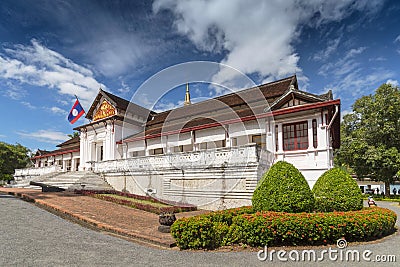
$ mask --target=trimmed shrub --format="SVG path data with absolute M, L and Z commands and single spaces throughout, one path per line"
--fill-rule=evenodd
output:
M 176 239 L 177 245 L 179 247 L 182 249 L 214 249 L 222 245 L 222 241 L 225 236 L 229 230 L 229 226 L 225 223 L 213 223 L 209 216 L 197 216 L 189 218 L 183 218 L 176 221 L 174 223 L 171 227 L 171 232 L 172 236 Z
M 356 182 L 348 173 L 341 169 L 337 168 L 332 169 L 327 171 L 319 177 L 312 190 L 315 197 L 315 209 L 322 212 L 339 211 L 344 211 L 361 210 L 363 206 L 362 193 Z
M 397 217 L 393 211 L 382 208 L 367 208 L 360 211 L 321 213 L 309 214 L 311 213 L 285 213 L 269 212 L 240 215 L 234 218 L 232 226 L 239 229 L 230 232 L 240 235 L 238 241 L 252 246 L 277 245 L 290 245 L 333 244 L 340 238 L 344 238 L 348 241 L 357 241 L 368 240 L 384 236 L 394 231 L 394 227 Z
M 179 219 L 171 226 L 171 232 L 178 245 L 181 249 L 213 249 L 223 245 L 236 244 L 245 244 L 256 247 L 260 246 L 327 244 L 335 244 L 338 239 L 344 238 L 348 241 L 358 241 L 374 239 L 384 236 L 393 232 L 397 217 L 396 213 L 390 210 L 378 207 L 366 208 L 359 211 L 321 213 L 295 213 L 273 212 L 258 212 L 250 214 L 244 213 L 249 208 L 228 210 L 223 215 L 219 212 Z M 232 220 L 230 226 L 224 219 Z
M 314 198 L 312 193 L 306 180 L 299 170 L 291 164 L 287 162 L 279 161 L 272 166 L 263 176 L 256 189 L 253 195 L 252 201 L 253 207 L 255 211 L 266 211 L 299 212 L 309 212 L 313 210 L 314 204 Z

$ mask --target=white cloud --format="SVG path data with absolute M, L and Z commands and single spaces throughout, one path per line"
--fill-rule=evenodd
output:
M 56 89 L 59 94 L 73 96 L 78 95 L 85 107 L 89 106 L 91 102 L 96 95 L 100 86 L 105 89 L 104 85 L 96 81 L 91 70 L 77 64 L 58 53 L 45 47 L 35 40 L 32 40 L 30 46 L 17 45 L 12 48 L 4 49 L 6 55 L 0 54 L 0 78 L 7 79 L 12 79 L 24 84 L 47 87 Z
M 33 139 L 38 141 L 43 142 L 54 144 L 58 144 L 67 140 L 68 138 L 67 134 L 58 131 L 54 131 L 49 129 L 47 130 L 37 130 L 39 131 L 29 133 L 25 132 L 18 132 L 16 133 L 22 137 Z
M 58 98 L 57 102 L 64 106 L 69 106 L 70 104 L 70 102 L 65 100 L 59 99 Z
M 142 62 L 139 61 L 148 53 L 151 48 L 144 45 L 144 41 L 139 39 L 137 36 L 121 31 L 116 27 L 112 29 L 108 28 L 108 31 L 96 34 L 94 39 L 89 43 L 84 45 L 82 50 L 88 55 L 92 62 L 94 62 L 101 73 L 106 76 L 113 76 L 125 73 Z M 97 49 L 93 49 L 94 46 Z
M 394 42 L 400 42 L 400 35 L 399 35 L 395 38 Z
M 161 101 L 157 103 L 156 104 L 153 110 L 158 113 L 160 113 L 164 111 L 175 109 L 183 106 L 184 101 L 178 101 L 177 103 L 173 102 L 169 102 Z
M 334 53 L 337 49 L 341 39 L 341 37 L 338 37 L 338 38 L 328 41 L 328 43 L 327 48 L 316 53 L 313 57 L 314 60 L 319 61 L 323 61 L 328 59 L 330 55 Z
M 380 56 L 381 57 L 371 58 L 369 59 L 370 63 L 372 61 L 379 61 L 377 62 L 382 61 L 380 62 L 385 61 L 387 60 L 387 58 Z
M 26 101 L 21 101 L 20 103 L 30 109 L 36 109 L 36 106 L 35 106 L 30 103 Z
M 164 111 L 171 110 L 185 106 L 184 105 L 184 101 L 172 102 L 161 100 L 155 105 L 153 110 L 158 113 L 160 113 Z M 191 102 L 192 104 L 200 102 L 211 99 L 208 97 L 194 97 L 196 98 L 191 98 Z
M 26 90 L 25 90 L 9 81 L 6 81 L 6 85 L 3 92 L 3 95 L 10 98 L 14 100 L 20 100 L 25 97 L 27 93 Z
M 117 91 L 123 94 L 130 92 L 131 90 L 130 86 L 128 84 L 127 85 L 125 81 L 121 80 L 121 86 L 118 90 L 117 88 Z
M 322 65 L 318 71 L 318 74 L 326 77 L 332 74 L 336 76 L 341 76 L 354 71 L 355 70 L 360 66 L 360 63 L 354 59 L 355 57 L 365 51 L 366 47 L 358 47 L 360 48 L 355 48 L 351 49 L 345 53 L 344 57 L 339 58 L 337 61 L 332 61 L 326 64 Z
M 68 113 L 68 112 L 58 107 L 53 106 L 53 107 L 47 109 L 54 114 L 67 115 Z
M 341 76 L 337 83 L 333 84 L 327 86 L 324 90 L 331 89 L 335 92 L 334 93 L 339 95 L 338 97 L 345 92 L 348 98 L 348 94 L 356 98 L 364 94 L 366 89 L 377 89 L 372 86 L 380 85 L 384 81 L 391 78 L 394 74 L 394 72 L 381 69 L 375 69 L 372 73 L 364 74 L 361 69 L 357 69 L 352 72 L 345 75 Z
M 390 84 L 394 86 L 399 86 L 399 82 L 397 80 L 389 79 L 386 81 L 386 84 Z
M 301 72 L 298 65 L 299 57 L 295 50 L 293 43 L 300 34 L 301 25 L 307 24 L 312 27 L 317 27 L 325 22 L 339 21 L 348 16 L 355 10 L 359 10 L 372 13 L 380 5 L 379 1 L 329 1 L 315 0 L 294 2 L 290 1 L 256 1 L 224 0 L 206 1 L 194 0 L 188 1 L 156 0 L 153 4 L 153 9 L 156 13 L 163 9 L 170 10 L 175 16 L 175 28 L 181 34 L 185 35 L 201 50 L 216 52 L 224 52 L 224 57 L 221 62 L 248 74 L 257 73 L 264 79 L 274 79 Z M 214 78 L 214 82 L 221 84 L 234 78 L 219 72 Z M 331 49 L 335 49 L 335 42 Z

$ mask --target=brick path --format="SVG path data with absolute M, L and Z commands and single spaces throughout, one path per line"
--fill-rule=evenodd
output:
M 162 233 L 157 230 L 159 225 L 158 220 L 158 215 L 148 212 L 131 208 L 113 203 L 89 197 L 66 192 L 57 193 L 53 192 L 49 192 L 43 193 L 37 190 L 14 188 L 4 188 L 0 187 L 0 192 L 17 196 L 29 201 L 35 202 L 38 205 L 60 215 L 66 216 L 90 225 L 102 230 L 110 232 L 144 242 L 166 247 L 174 247 L 175 241 L 169 233 Z M 177 214 L 177 218 L 192 216 L 206 212 L 204 211 L 196 211 L 194 212 L 188 212 Z

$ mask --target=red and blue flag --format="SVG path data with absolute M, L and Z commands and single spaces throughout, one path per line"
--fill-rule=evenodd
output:
M 75 123 L 85 112 L 78 99 L 77 99 L 74 104 L 68 116 L 68 119 L 71 124 Z

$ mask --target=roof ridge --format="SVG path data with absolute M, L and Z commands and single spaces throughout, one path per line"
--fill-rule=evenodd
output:
M 291 79 L 293 81 L 294 78 L 296 78 L 296 75 L 293 75 L 288 77 L 280 79 L 281 80 L 274 81 L 267 83 L 258 85 L 248 88 L 237 91 L 222 95 L 207 99 L 200 102 L 192 103 L 191 106 L 201 104 L 205 102 L 231 96 L 232 95 L 244 92 L 250 90 L 258 88 L 262 86 L 268 86 L 286 81 Z M 157 113 L 158 116 L 167 112 L 172 112 L 170 111 L 182 108 L 185 108 L 185 106 L 181 106 L 176 108 L 163 111 L 164 112 Z

